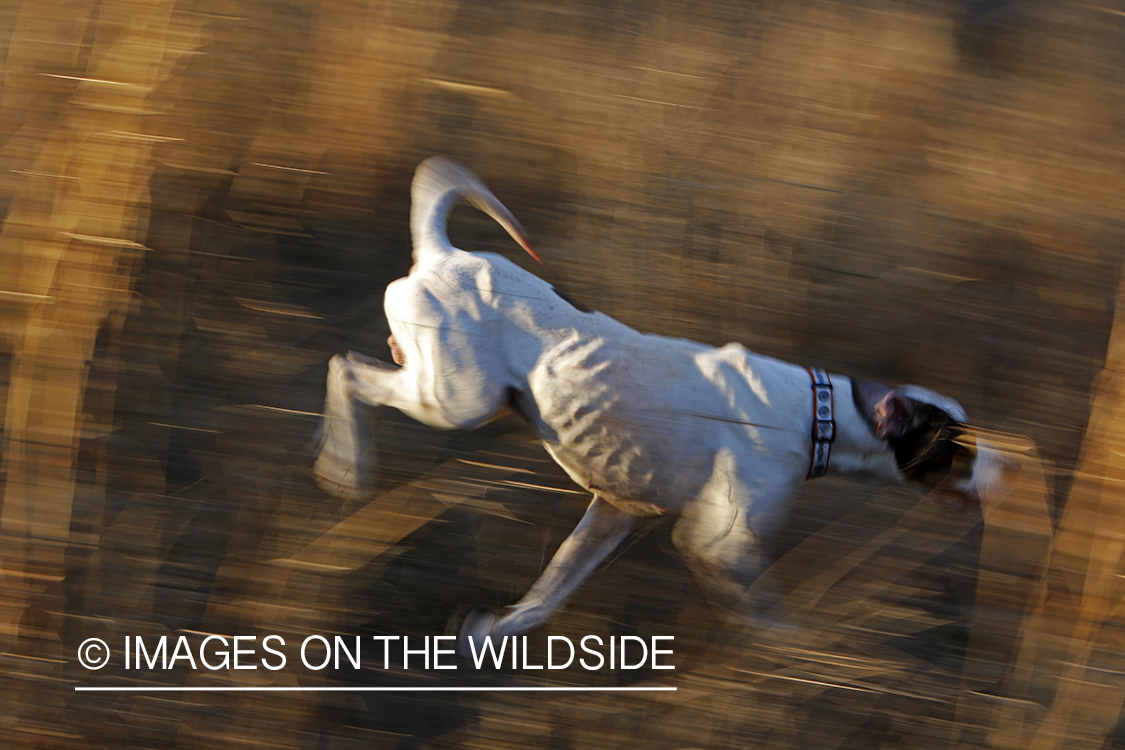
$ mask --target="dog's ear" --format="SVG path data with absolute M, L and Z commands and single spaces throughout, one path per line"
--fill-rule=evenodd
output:
M 881 439 L 888 439 L 901 437 L 909 432 L 914 428 L 917 411 L 915 401 L 895 390 L 891 390 L 874 406 L 873 417 L 876 435 Z
M 903 436 L 914 427 L 918 410 L 915 401 L 897 390 L 876 382 L 853 379 L 852 384 L 853 399 L 857 408 L 881 440 Z

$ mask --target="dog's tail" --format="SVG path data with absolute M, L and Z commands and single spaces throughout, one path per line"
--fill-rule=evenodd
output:
M 512 214 L 492 193 L 471 170 L 457 162 L 443 157 L 430 157 L 420 164 L 414 175 L 411 194 L 411 224 L 414 262 L 418 263 L 428 257 L 448 254 L 455 249 L 449 241 L 446 228 L 448 215 L 459 198 L 463 196 L 473 205 L 493 218 L 539 263 L 545 265 L 532 247 L 524 229 Z

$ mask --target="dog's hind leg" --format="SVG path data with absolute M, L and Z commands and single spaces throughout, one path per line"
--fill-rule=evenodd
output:
M 471 636 L 478 645 L 485 636 L 490 635 L 494 638 L 526 633 L 538 627 L 548 620 L 595 569 L 643 520 L 617 508 L 601 498 L 595 497 L 575 529 L 559 548 L 538 580 L 519 602 L 496 613 L 471 617 L 461 630 L 461 651 L 467 654 L 465 638 Z
M 377 454 L 364 406 L 353 397 L 354 381 L 348 360 L 340 355 L 330 360 L 324 416 L 321 427 L 319 454 L 314 467 L 317 481 L 325 491 L 351 499 L 359 499 L 373 488 L 376 474 Z
M 417 414 L 418 397 L 402 398 L 399 394 L 411 386 L 409 375 L 401 368 L 355 352 L 345 355 L 336 355 L 329 361 L 324 417 L 321 427 L 319 453 L 314 469 L 318 483 L 325 491 L 350 499 L 359 499 L 373 489 L 376 477 L 377 450 L 369 419 L 371 408 L 394 406 L 421 420 L 426 414 Z M 443 422 L 434 426 L 449 427 Z
M 361 497 L 374 486 L 376 456 L 374 439 L 369 426 L 365 407 L 392 407 L 425 424 L 438 429 L 473 429 L 506 412 L 511 397 L 508 385 L 493 362 L 493 372 L 472 362 L 472 347 L 455 339 L 449 349 L 461 353 L 460 361 L 440 354 L 443 350 L 437 334 L 431 331 L 414 342 L 416 353 L 426 351 L 401 368 L 355 352 L 336 356 L 330 360 L 324 420 L 322 424 L 320 452 L 315 468 L 318 481 L 325 490 L 350 498 Z M 458 332 L 453 330 L 446 337 L 456 339 Z M 448 376 L 450 370 L 457 373 L 456 377 Z

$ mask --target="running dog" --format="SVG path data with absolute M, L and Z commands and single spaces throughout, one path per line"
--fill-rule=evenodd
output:
M 425 424 L 440 429 L 474 429 L 514 408 L 528 420 L 555 461 L 594 497 L 583 518 L 524 598 L 499 612 L 479 614 L 466 622 L 461 635 L 522 635 L 544 623 L 611 551 L 649 516 L 678 515 L 672 539 L 699 578 L 719 595 L 736 600 L 767 565 L 762 544 L 781 526 L 804 480 L 827 474 L 851 475 L 882 482 L 908 482 L 943 495 L 956 504 L 977 506 L 984 491 L 1004 480 L 1004 459 L 973 433 L 959 403 L 919 386 L 889 387 L 788 363 L 754 353 L 735 343 L 716 348 L 686 340 L 640 333 L 601 313 L 582 309 L 544 281 L 499 255 L 458 250 L 447 239 L 446 217 L 461 197 L 496 219 L 527 252 L 538 259 L 521 225 L 470 170 L 455 162 L 435 156 L 418 166 L 412 185 L 413 268 L 386 288 L 385 301 L 394 365 L 356 354 L 334 356 L 330 363 L 321 450 L 315 468 L 322 487 L 342 495 L 362 495 L 374 481 L 373 437 L 359 410 L 364 405 L 394 407 Z

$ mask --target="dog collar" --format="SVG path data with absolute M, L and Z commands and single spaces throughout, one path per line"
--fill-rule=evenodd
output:
M 808 478 L 820 477 L 826 474 L 829 462 L 832 444 L 836 436 L 836 424 L 834 418 L 834 403 L 833 388 L 828 373 L 820 368 L 806 368 L 812 381 L 813 399 L 812 447 Z

